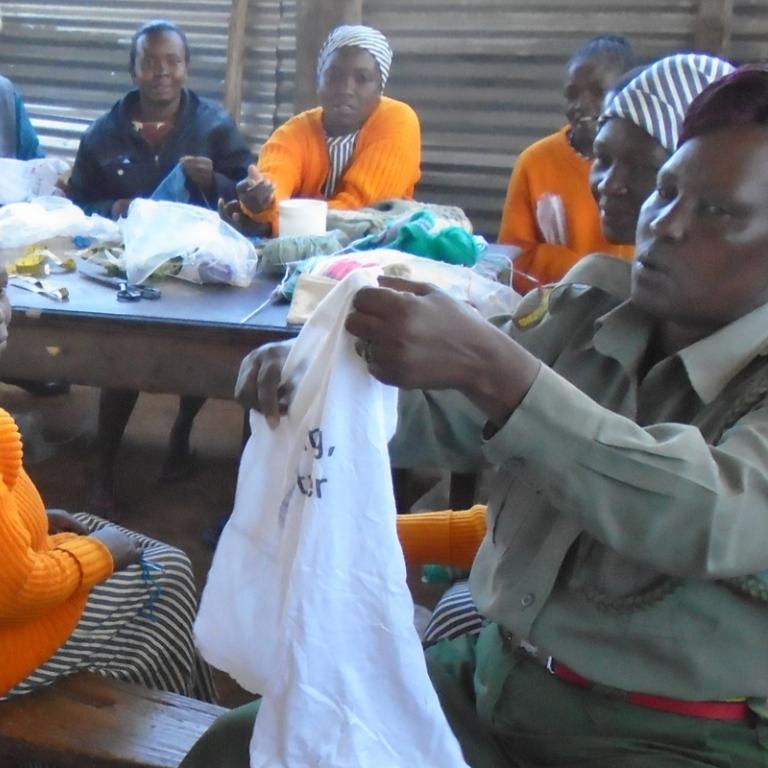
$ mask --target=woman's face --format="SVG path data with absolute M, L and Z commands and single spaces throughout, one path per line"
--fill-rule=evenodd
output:
M 162 106 L 177 102 L 187 78 L 186 50 L 182 39 L 176 32 L 164 31 L 147 35 L 142 35 L 137 42 L 136 60 L 132 78 L 144 101 L 152 106 Z
M 4 351 L 7 345 L 8 329 L 11 318 L 11 306 L 7 291 L 8 281 L 7 269 L 4 265 L 0 267 L 0 355 Z
M 318 75 L 318 95 L 323 111 L 324 128 L 329 136 L 336 136 L 351 133 L 361 128 L 379 104 L 382 91 L 381 75 L 374 57 L 366 51 L 357 47 L 344 47 L 334 52 Z
M 590 178 L 591 189 L 599 208 L 603 233 L 610 242 L 620 244 L 634 244 L 638 217 L 642 204 L 655 188 L 658 171 L 670 155 L 659 142 L 631 121 L 615 117 L 605 121 L 594 140 L 594 156 Z
M 768 126 L 752 125 L 727 128 L 687 141 L 661 169 L 655 190 L 642 207 L 637 228 L 637 248 L 632 277 L 632 300 L 659 319 L 696 333 L 700 336 L 707 335 L 768 301 L 768 174 Z
M 565 111 L 570 127 L 572 144 L 580 153 L 590 156 L 597 128 L 597 120 L 600 114 L 606 93 L 618 79 L 621 73 L 615 68 L 598 59 L 586 59 L 570 65 L 564 87 Z

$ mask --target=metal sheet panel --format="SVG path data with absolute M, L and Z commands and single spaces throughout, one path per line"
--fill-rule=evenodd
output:
M 561 94 L 563 71 L 568 57 L 586 38 L 599 33 L 627 34 L 641 59 L 651 59 L 670 51 L 692 47 L 699 0 L 612 0 L 608 2 L 546 0 L 481 2 L 469 0 L 365 0 L 364 21 L 380 28 L 391 38 L 396 56 L 387 93 L 410 102 L 421 115 L 424 144 L 424 175 L 417 194 L 422 199 L 459 204 L 468 211 L 478 230 L 494 237 L 512 164 L 522 149 L 563 124 Z M 48 152 L 72 158 L 82 131 L 130 87 L 127 65 L 129 40 L 137 24 L 160 13 L 185 27 L 193 47 L 190 86 L 205 96 L 221 100 L 225 75 L 230 0 L 165 0 L 160 11 L 156 2 L 139 0 L 118 5 L 32 0 L 2 5 L 3 27 L 0 36 L 0 69 L 21 88 L 34 123 Z M 296 0 L 251 0 L 247 23 L 243 103 L 239 122 L 256 149 L 293 111 Z M 741 59 L 768 59 L 768 0 L 735 0 L 732 54 Z
M 230 0 L 166 0 L 161 4 L 145 0 L 122 3 L 64 2 L 54 3 L 32 0 L 2 5 L 3 26 L 0 32 L 0 72 L 11 78 L 22 92 L 33 122 L 47 152 L 70 159 L 74 157 L 81 134 L 92 121 L 107 110 L 131 85 L 128 69 L 128 53 L 131 36 L 141 22 L 160 15 L 179 24 L 188 35 L 192 53 L 189 86 L 201 95 L 218 100 L 222 100 L 227 55 Z M 275 78 L 280 12 L 280 0 L 252 0 L 248 18 L 245 95 L 242 118 L 247 127 L 246 135 L 257 145 L 276 125 Z
M 0 70 L 12 79 L 22 91 L 34 123 L 47 150 L 68 156 L 74 155 L 81 132 L 92 120 L 106 110 L 130 85 L 128 66 L 128 49 L 131 35 L 140 22 L 157 15 L 156 4 L 139 2 L 116 7 L 98 6 L 91 3 L 62 3 L 27 2 L 3 4 L 3 28 L 0 34 Z M 164 16 L 182 25 L 189 35 L 193 54 L 190 85 L 204 95 L 219 98 L 223 79 L 229 3 L 225 0 L 219 2 L 195 3 L 169 2 L 164 7 Z
M 244 76 L 243 103 L 241 126 L 244 132 L 252 141 L 256 152 L 272 131 L 294 114 L 293 105 L 296 67 L 295 40 L 296 0 L 250 0 L 246 38 L 247 52 Z
M 613 0 L 606 2 L 539 0 L 532 2 L 480 2 L 473 0 L 365 0 L 363 20 L 387 33 L 396 53 L 387 93 L 410 102 L 420 115 L 423 130 L 424 174 L 417 193 L 420 198 L 463 206 L 479 230 L 493 238 L 497 231 L 506 187 L 514 161 L 521 150 L 564 124 L 561 93 L 565 65 L 570 54 L 591 36 L 605 32 L 629 36 L 640 59 L 652 59 L 672 50 L 691 47 L 698 4 L 695 0 Z
M 768 0 L 735 0 L 732 25 L 732 39 L 730 53 L 735 59 L 743 62 L 768 61 Z

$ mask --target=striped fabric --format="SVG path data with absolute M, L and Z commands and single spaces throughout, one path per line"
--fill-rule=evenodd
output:
M 679 132 L 686 110 L 695 97 L 710 84 L 734 70 L 732 65 L 717 57 L 701 54 L 676 54 L 659 60 L 645 69 L 614 97 L 601 116 L 601 123 L 613 116 L 630 120 L 653 137 L 671 153 L 677 146 Z
M 444 639 L 453 639 L 465 634 L 478 634 L 484 621 L 478 612 L 471 595 L 468 582 L 461 581 L 456 583 L 445 592 L 436 606 L 422 638 L 423 645 L 431 644 Z
M 318 77 L 334 53 L 342 47 L 358 47 L 370 53 L 378 64 L 381 76 L 382 91 L 388 79 L 393 55 L 392 50 L 385 36 L 379 31 L 371 27 L 360 25 L 343 25 L 332 30 L 320 49 L 317 68 Z
M 330 170 L 322 193 L 326 199 L 332 198 L 338 185 L 353 156 L 359 134 L 359 130 L 351 134 L 333 137 L 327 136 L 326 140 L 328 149 Z
M 74 632 L 52 657 L 16 686 L 3 699 L 28 693 L 36 688 L 54 683 L 60 677 L 83 671 L 89 671 L 155 689 L 173 692 L 209 701 L 216 700 L 210 670 L 194 650 L 192 627 L 197 607 L 196 591 L 190 561 L 182 551 L 133 532 L 122 529 L 139 542 L 143 552 L 141 563 L 128 567 L 92 589 L 83 614 Z M 99 518 L 81 513 L 74 516 L 93 532 L 109 523 Z

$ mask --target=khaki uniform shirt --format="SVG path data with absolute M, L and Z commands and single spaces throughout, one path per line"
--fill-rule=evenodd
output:
M 514 319 L 502 323 L 509 334 L 546 363 L 520 406 L 489 441 L 482 438 L 483 418 L 458 393 L 410 392 L 401 394 L 401 426 L 392 448 L 397 464 L 430 462 L 461 471 L 487 463 L 499 468 L 488 507 L 488 531 L 471 571 L 470 586 L 480 612 L 537 648 L 542 657 L 551 655 L 591 680 L 617 688 L 695 700 L 768 696 L 768 525 L 768 304 L 657 364 L 638 379 L 655 323 L 643 311 L 600 288 L 560 283 L 538 307 L 527 298 Z M 600 263 L 593 271 L 581 269 L 580 279 L 600 283 Z

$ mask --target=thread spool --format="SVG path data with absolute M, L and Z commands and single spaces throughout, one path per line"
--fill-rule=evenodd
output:
M 322 200 L 294 198 L 280 202 L 279 207 L 279 236 L 297 236 L 320 235 L 325 234 L 326 230 L 327 202 Z

